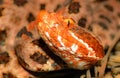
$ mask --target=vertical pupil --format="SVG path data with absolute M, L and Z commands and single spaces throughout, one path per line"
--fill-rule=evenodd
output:
M 70 25 L 70 21 L 68 19 L 68 27 Z

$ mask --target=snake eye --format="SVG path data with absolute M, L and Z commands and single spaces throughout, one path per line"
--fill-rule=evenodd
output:
M 70 21 L 68 19 L 68 27 L 70 25 Z
M 65 19 L 64 22 L 66 22 L 69 27 L 70 24 L 74 24 L 76 22 L 71 18 L 67 18 L 69 19 Z

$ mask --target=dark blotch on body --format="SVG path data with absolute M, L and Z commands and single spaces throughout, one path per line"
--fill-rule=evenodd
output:
M 104 29 L 108 30 L 108 26 L 104 23 L 102 22 L 97 23 Z
M 27 31 L 26 27 L 24 27 L 17 33 L 17 37 L 21 37 L 24 33 L 25 34 L 30 37 L 32 38 L 32 33 Z
M 93 29 L 91 25 L 88 27 L 89 32 L 90 31 L 93 31 Z
M 118 17 L 120 17 L 120 13 L 117 13 Z
M 87 19 L 85 18 L 81 18 L 80 20 L 79 18 L 78 25 L 84 28 L 86 25 Z
M 39 63 L 40 64 L 46 64 L 46 63 L 48 59 L 48 57 L 46 57 L 46 56 L 39 53 L 40 52 L 35 52 L 34 54 L 30 56 L 31 59 Z
M 18 6 L 23 6 L 29 1 L 25 0 L 14 0 L 14 4 L 16 4 Z
M 74 14 L 79 13 L 79 8 L 81 7 L 79 3 L 80 2 L 73 2 L 69 5 L 68 10 L 68 11 L 71 15 L 71 13 L 76 13 Z
M 4 9 L 5 8 L 0 8 L 0 16 L 2 16 L 2 12 Z
M 0 45 L 4 45 L 5 43 L 5 42 L 7 35 L 6 30 L 1 30 L 0 33 Z
M 27 19 L 29 23 L 30 22 L 31 22 L 35 20 L 35 18 L 33 14 L 31 13 L 30 12 Z
M 40 10 L 45 10 L 45 4 L 40 4 Z
M 60 9 L 61 5 L 59 3 L 54 10 L 54 12 L 55 12 Z
M 103 15 L 98 16 L 103 19 L 104 19 L 110 23 L 111 23 L 111 20 L 107 17 Z
M 14 74 L 9 73 L 3 73 L 3 78 L 18 78 L 13 75 Z
M 94 0 L 94 2 L 100 2 L 98 3 L 102 2 L 109 1 L 107 0 Z
M 114 10 L 112 6 L 105 4 L 107 5 L 104 5 L 105 8 L 110 11 L 113 12 Z
M 9 62 L 10 57 L 8 53 L 6 52 L 0 52 L 0 64 L 5 64 Z

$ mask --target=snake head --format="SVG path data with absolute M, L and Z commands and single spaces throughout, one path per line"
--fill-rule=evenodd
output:
M 74 21 L 72 19 L 68 18 L 65 17 L 61 15 L 56 13 L 52 13 L 45 11 L 41 11 L 38 16 L 38 23 L 37 27 L 41 37 L 46 43 L 53 52 L 54 53 L 66 62 L 68 65 L 70 67 L 78 69 L 87 69 L 93 65 L 95 65 L 97 61 L 101 60 L 102 59 L 104 55 L 104 51 L 102 46 L 96 37 L 87 31 L 80 27 L 76 25 Z

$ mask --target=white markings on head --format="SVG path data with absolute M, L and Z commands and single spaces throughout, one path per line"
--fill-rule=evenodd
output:
M 70 60 L 70 58 L 69 57 L 65 57 L 64 60 Z
M 45 32 L 45 34 L 50 40 L 50 36 L 48 32 Z
M 81 60 L 78 64 L 79 67 L 82 68 L 89 63 L 82 61 Z
M 54 26 L 57 27 L 60 25 L 56 23 L 55 22 Z
M 61 47 L 59 47 L 60 50 L 64 50 L 68 51 L 72 54 L 75 54 L 78 48 L 78 45 L 77 45 L 73 43 L 71 47 L 66 47 L 64 43 L 62 41 L 62 37 L 58 35 L 58 38 L 57 38 L 61 45 Z
M 75 54 L 78 48 L 78 45 L 73 43 L 71 47 L 64 46 L 66 45 L 62 42 L 62 38 L 59 34 L 57 38 L 58 40 L 61 45 L 62 46 L 58 48 L 63 51 L 64 50 L 68 51 L 72 54 Z
M 82 60 L 79 58 L 73 58 L 77 61 Z
M 61 50 L 68 50 L 70 49 L 66 47 L 62 41 L 62 38 L 59 34 L 57 38 L 58 40 L 61 45 L 62 46 L 58 48 Z
M 89 52 L 88 53 L 88 57 L 91 57 L 96 58 L 95 52 L 91 47 L 90 48 L 88 44 L 81 39 L 78 38 L 74 33 L 70 32 L 70 33 L 72 36 L 74 38 L 84 45 L 88 50 Z M 92 52 L 92 56 L 91 54 Z
M 78 46 L 79 45 L 74 44 L 71 46 L 71 50 L 73 51 L 69 51 L 73 54 L 75 54 L 76 50 L 77 52 Z
M 76 37 L 74 33 L 71 33 L 72 36 L 81 43 L 90 51 L 94 51 L 93 50 L 91 47 L 90 48 L 88 44 L 81 39 L 80 40 L 77 36 Z
M 91 51 L 88 53 L 88 57 L 99 58 L 97 57 L 96 57 L 95 52 Z
M 72 60 L 71 62 L 70 60 L 69 64 L 73 64 Z
M 64 43 L 62 41 L 62 37 L 58 35 L 58 37 L 57 38 L 60 43 L 63 47 L 65 47 Z
M 48 32 L 45 32 L 46 37 L 49 39 L 51 38 Z M 49 46 L 53 46 L 52 43 L 49 42 L 48 44 Z
M 84 56 L 80 53 L 76 55 L 79 57 L 83 57 Z
M 53 44 L 51 43 L 47 43 L 50 45 L 48 46 L 53 46 Z

